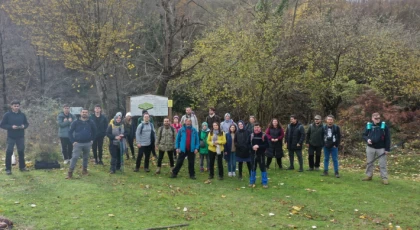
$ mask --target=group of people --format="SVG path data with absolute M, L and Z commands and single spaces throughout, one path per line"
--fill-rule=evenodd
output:
M 256 183 L 257 165 L 260 169 L 262 186 L 268 189 L 268 179 L 267 170 L 270 166 L 274 157 L 279 168 L 283 168 L 282 158 L 284 157 L 283 143 L 288 150 L 289 162 L 288 170 L 294 170 L 294 159 L 296 154 L 299 166 L 298 172 L 304 172 L 302 149 L 306 143 L 308 151 L 309 171 L 319 171 L 322 152 L 324 152 L 324 166 L 322 176 L 329 176 L 329 162 L 331 156 L 333 164 L 335 177 L 339 178 L 338 150 L 341 138 L 340 127 L 334 123 L 334 116 L 328 114 L 323 125 L 321 115 L 314 116 L 314 122 L 310 124 L 306 132 L 303 124 L 299 122 L 296 115 L 290 115 L 290 122 L 284 130 L 278 119 L 273 118 L 264 132 L 260 123 L 256 121 L 255 116 L 250 116 L 247 123 L 241 120 L 234 122 L 228 112 L 222 118 L 215 113 L 215 108 L 209 108 L 209 114 L 200 126 L 197 118 L 190 107 L 186 108 L 186 114 L 180 118 L 175 115 L 171 124 L 170 118 L 164 118 L 163 125 L 156 130 L 152 118 L 148 112 L 144 110 L 136 125 L 129 111 L 123 119 L 122 113 L 117 113 L 110 122 L 102 113 L 100 105 L 95 106 L 94 113 L 89 116 L 88 109 L 82 109 L 79 120 L 71 113 L 69 105 L 63 105 L 63 111 L 58 115 L 59 135 L 65 164 L 70 164 L 66 179 L 71 179 L 77 162 L 81 155 L 83 159 L 82 174 L 87 174 L 90 149 L 92 149 L 95 164 L 103 165 L 103 145 L 105 136 L 109 138 L 109 148 L 111 157 L 110 168 L 110 174 L 114 174 L 118 170 L 123 170 L 123 153 L 129 159 L 129 149 L 136 162 L 134 172 L 139 172 L 142 160 L 144 155 L 144 172 L 150 172 L 149 166 L 151 154 L 155 155 L 157 149 L 159 154 L 155 173 L 160 175 L 163 158 L 166 152 L 169 159 L 171 179 L 177 177 L 185 159 L 188 161 L 188 170 L 190 179 L 196 179 L 195 172 L 195 157 L 199 154 L 200 162 L 200 172 L 209 172 L 209 179 L 213 179 L 215 175 L 215 164 L 217 160 L 218 179 L 223 181 L 224 175 L 223 158 L 227 161 L 228 176 L 243 179 L 243 163 L 247 165 L 249 176 L 249 186 L 254 187 Z M 24 160 L 24 131 L 29 125 L 25 115 L 19 110 L 20 102 L 14 100 L 11 105 L 11 111 L 5 114 L 0 124 L 1 128 L 8 130 L 6 158 L 6 174 L 11 175 L 11 157 L 15 143 L 18 150 L 20 171 L 27 171 Z M 390 132 L 385 122 L 381 122 L 379 113 L 373 113 L 372 122 L 368 122 L 363 137 L 367 144 L 367 159 L 369 163 L 379 157 L 380 172 L 384 184 L 388 184 L 386 165 L 386 155 L 390 150 Z M 365 181 L 372 180 L 374 164 L 367 164 Z M 134 150 L 134 139 L 138 149 L 136 158 Z M 238 164 L 238 175 L 236 175 L 236 168 Z

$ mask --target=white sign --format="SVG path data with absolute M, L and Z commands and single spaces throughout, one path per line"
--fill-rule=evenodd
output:
M 80 115 L 83 107 L 70 107 L 70 113 L 74 115 Z
M 147 110 L 150 115 L 157 116 L 168 116 L 168 98 L 166 97 L 148 94 L 145 95 L 133 96 L 130 99 L 130 111 L 133 117 L 134 116 L 141 116 L 143 110 Z

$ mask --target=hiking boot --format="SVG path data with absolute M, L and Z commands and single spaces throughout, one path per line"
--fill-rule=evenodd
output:
M 190 179 L 195 180 L 196 180 L 196 177 L 194 176 L 190 176 Z
M 336 172 L 335 175 L 336 178 L 340 178 L 340 176 L 338 172 Z
M 160 174 L 160 172 L 161 168 L 159 167 L 157 167 L 155 174 Z
M 294 167 L 288 167 L 287 170 L 294 170 Z
M 136 168 L 132 171 L 135 172 L 139 172 L 139 168 Z
M 263 185 L 263 188 L 267 189 L 268 187 L 268 185 Z
M 150 169 L 146 168 L 143 170 L 146 172 L 150 172 Z
M 389 183 L 387 179 L 383 179 L 382 182 L 384 185 L 388 185 Z
M 30 171 L 26 168 L 23 168 L 19 170 L 22 172 L 26 172 Z
M 68 171 L 67 177 L 64 179 L 72 179 L 73 173 L 74 172 Z
M 95 159 L 94 165 L 98 165 L 98 160 Z
M 324 171 L 322 175 L 321 173 L 321 176 L 328 176 L 328 171 Z
M 101 159 L 98 163 L 100 165 L 104 165 L 104 164 Z
M 372 177 L 367 177 L 363 179 L 361 180 L 363 181 L 371 181 L 372 179 Z
M 310 168 L 308 169 L 306 170 L 308 171 L 314 171 L 314 168 Z
M 320 170 L 319 167 L 315 167 L 315 171 L 319 171 Z
M 88 175 L 88 173 L 87 168 L 83 168 L 82 173 L 82 175 Z
M 239 180 L 243 180 L 243 179 L 242 175 L 239 175 L 238 178 Z
M 135 160 L 136 159 L 135 155 L 132 155 L 132 159 Z
M 11 170 L 6 170 L 6 175 L 11 175 L 12 174 Z
M 208 179 L 214 179 L 214 176 L 209 176 Z
M 176 178 L 177 176 L 177 175 L 171 172 L 170 174 L 170 178 Z
M 250 187 L 254 188 L 255 186 L 255 184 L 249 184 L 248 187 Z
M 218 180 L 223 180 L 223 177 L 220 177 L 219 175 Z
M 304 171 L 303 168 L 301 168 L 297 171 L 299 172 L 303 172 Z
M 111 170 L 110 170 L 109 174 L 115 174 L 115 171 Z

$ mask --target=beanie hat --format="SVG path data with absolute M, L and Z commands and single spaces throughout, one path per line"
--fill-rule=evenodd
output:
M 119 116 L 122 117 L 122 113 L 121 112 L 117 112 L 114 118 Z
M 208 127 L 208 123 L 207 122 L 203 122 L 201 125 L 201 126 L 205 126 L 204 125 Z
M 129 116 L 131 117 L 131 115 L 132 117 L 131 112 L 127 112 L 126 115 L 126 117 Z
M 231 117 L 230 113 L 226 113 L 224 116 L 224 117 L 228 116 Z
M 175 115 L 173 118 L 174 120 L 175 118 L 179 119 L 179 116 Z

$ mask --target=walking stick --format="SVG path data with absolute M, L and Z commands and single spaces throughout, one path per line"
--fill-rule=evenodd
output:
M 368 166 L 373 163 L 378 159 L 385 155 L 386 155 L 385 152 L 382 154 L 381 154 L 373 159 L 373 160 L 367 163 L 366 166 Z M 392 150 L 396 148 L 398 148 L 399 145 L 403 146 L 404 142 L 403 140 L 401 143 L 400 141 L 400 143 L 393 146 L 390 150 Z
M 125 139 L 121 139 L 120 142 L 120 154 L 121 168 L 120 168 L 122 173 L 123 171 L 124 173 L 124 149 L 125 151 L 124 147 L 124 143 L 123 140 Z

